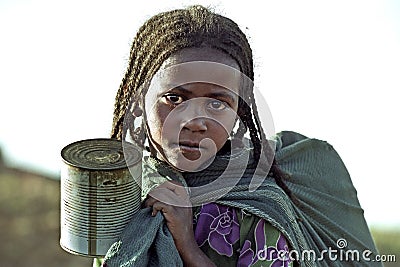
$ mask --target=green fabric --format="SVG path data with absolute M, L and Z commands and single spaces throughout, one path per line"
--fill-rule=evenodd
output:
M 101 267 L 102 265 L 103 259 L 101 258 L 94 258 L 93 261 L 92 267 Z
M 164 222 L 163 216 L 159 213 L 154 217 L 151 216 L 151 208 L 146 208 L 140 210 L 135 214 L 118 242 L 114 243 L 108 251 L 104 259 L 106 266 L 158 266 L 162 267 L 173 266 L 183 266 L 178 252 L 175 248 L 172 236 Z
M 299 225 L 307 243 L 316 252 L 329 249 L 338 249 L 337 243 L 338 239 L 345 239 L 348 245 L 342 250 L 357 250 L 360 254 L 365 250 L 372 250 L 371 260 L 378 253 L 370 233 L 357 197 L 357 193 L 346 168 L 340 157 L 331 145 L 326 142 L 315 139 L 311 139 L 294 132 L 282 132 L 278 140 L 276 158 L 281 168 L 289 174 L 290 178 L 286 183 L 293 193 L 300 201 L 300 205 L 293 205 L 296 215 L 299 219 Z M 360 262 L 334 261 L 318 262 L 319 267 L 326 263 L 326 266 L 337 266 L 348 265 L 360 266 L 361 262 L 365 266 L 383 266 L 377 262 L 368 262 L 360 260 Z
M 299 205 L 292 202 L 272 178 L 267 177 L 256 191 L 250 193 L 248 185 L 251 181 L 254 170 L 251 161 L 248 165 L 237 186 L 225 195 L 221 195 L 223 188 L 215 187 L 214 192 L 204 192 L 198 191 L 196 195 L 191 194 L 191 198 L 195 201 L 212 195 L 221 197 L 215 202 L 240 209 L 266 220 L 274 227 L 284 234 L 292 249 L 300 254 L 305 251 L 313 250 L 318 256 L 321 251 L 331 249 L 338 249 L 336 241 L 341 238 L 346 239 L 347 243 L 346 249 L 359 251 L 360 255 L 366 248 L 374 253 L 369 257 L 373 258 L 377 253 L 375 246 L 370 234 L 349 175 L 342 161 L 334 149 L 326 142 L 315 139 L 310 139 L 293 132 L 283 132 L 277 135 L 277 146 L 276 159 L 281 168 L 290 174 L 290 179 L 286 182 L 299 201 Z M 150 217 L 150 211 L 142 210 L 133 216 L 132 221 L 127 227 L 120 240 L 110 249 L 105 258 L 106 266 L 183 266 L 168 230 L 162 222 L 162 216 Z M 204 171 L 199 173 L 181 175 L 155 160 L 148 160 L 143 176 L 145 192 L 165 179 L 172 179 L 187 182 L 191 187 L 212 180 L 220 174 L 220 167 L 227 163 L 227 157 L 217 157 L 213 165 Z M 318 261 L 306 257 L 300 260 L 300 266 L 383 266 L 376 262 L 347 261 L 343 260 L 330 261 L 327 256 L 324 261 Z M 242 166 L 242 162 L 247 160 L 249 154 L 243 151 L 234 157 L 235 166 Z M 241 172 L 241 168 L 237 168 L 227 174 L 225 179 L 235 178 Z M 266 178 L 265 174 L 257 173 L 258 178 Z M 153 259 L 163 259 L 154 265 Z

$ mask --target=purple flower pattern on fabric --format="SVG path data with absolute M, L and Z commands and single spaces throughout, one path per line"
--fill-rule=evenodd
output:
M 209 203 L 202 206 L 198 216 L 195 231 L 195 239 L 200 247 L 207 242 L 212 250 L 216 251 L 220 255 L 228 256 L 229 257 L 233 256 L 233 245 L 240 240 L 240 227 L 236 212 L 234 208 L 220 205 L 213 203 Z M 290 266 L 291 261 L 289 255 L 289 248 L 285 237 L 280 232 L 279 237 L 274 246 L 267 246 L 267 243 L 271 244 L 272 239 L 267 242 L 266 224 L 265 220 L 260 218 L 255 226 L 253 236 L 254 246 L 250 240 L 245 240 L 240 250 L 237 265 L 239 267 L 247 267 L 263 265 L 267 260 L 272 267 Z
M 273 261 L 273 263 L 269 266 L 274 267 L 288 267 L 291 260 L 289 256 L 289 250 L 286 239 L 285 238 L 281 233 L 275 247 L 271 246 L 267 248 L 267 259 Z
M 251 247 L 251 241 L 247 240 L 246 239 L 240 253 L 238 261 L 238 266 L 242 267 L 248 267 L 252 265 L 258 261 L 259 259 L 259 255 L 252 250 Z M 255 230 L 254 234 L 256 245 L 256 250 L 257 252 L 263 249 L 265 245 L 266 240 L 264 230 L 265 221 L 262 219 L 260 219 L 257 224 Z
M 282 234 L 279 235 L 279 239 L 277 240 L 276 247 L 272 246 L 266 247 L 266 235 L 264 231 L 265 222 L 262 218 L 257 223 L 254 234 L 256 249 L 254 252 L 251 248 L 251 241 L 245 240 L 244 244 L 240 252 L 237 266 L 244 267 L 249 267 L 253 265 L 259 261 L 263 261 L 267 260 L 272 262 L 270 266 L 273 267 L 288 267 L 291 261 L 289 255 L 289 251 L 286 239 Z
M 238 219 L 235 211 L 233 208 L 215 204 L 216 203 L 202 204 L 202 207 L 197 221 L 197 225 L 195 231 L 195 238 L 199 246 L 201 246 L 206 242 L 208 242 L 211 248 L 221 255 L 232 256 L 233 254 L 233 244 L 239 240 L 240 236 Z
M 245 240 L 244 244 L 240 252 L 240 253 L 237 265 L 239 267 L 248 267 L 250 266 L 257 261 L 257 257 L 256 257 L 254 252 L 251 248 L 251 241 L 247 240 Z

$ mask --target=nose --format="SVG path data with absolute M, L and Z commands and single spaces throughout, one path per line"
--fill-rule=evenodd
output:
M 207 115 L 203 107 L 202 106 L 204 105 L 198 105 L 198 103 L 189 103 L 192 104 L 188 106 L 183 112 L 183 116 L 181 122 L 181 128 L 183 129 L 187 129 L 193 132 L 199 132 L 206 131 L 207 129 Z
M 199 117 L 187 120 L 186 120 L 182 122 L 182 129 L 186 129 L 191 131 L 194 132 L 203 132 L 207 130 L 207 127 L 206 118 L 202 117 Z

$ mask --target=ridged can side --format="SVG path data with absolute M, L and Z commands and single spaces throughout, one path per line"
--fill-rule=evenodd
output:
M 107 140 L 102 139 L 100 146 L 87 141 L 83 150 L 92 155 L 96 149 L 97 155 L 101 155 L 98 169 L 96 169 L 97 162 L 90 162 L 90 168 L 85 168 L 85 165 L 71 164 L 63 157 L 64 163 L 61 168 L 61 233 L 60 244 L 63 249 L 71 253 L 91 257 L 104 256 L 111 245 L 117 240 L 132 216 L 140 208 L 141 187 L 140 183 L 141 177 L 141 158 L 139 150 L 136 162 L 128 167 L 121 168 L 120 163 L 114 170 L 111 161 L 108 167 L 104 165 L 109 153 L 113 161 L 115 152 L 123 155 L 121 148 L 112 140 L 113 144 L 108 147 Z M 79 152 L 80 147 L 74 149 Z M 83 146 L 78 143 L 74 146 Z M 131 173 L 137 176 L 132 177 Z

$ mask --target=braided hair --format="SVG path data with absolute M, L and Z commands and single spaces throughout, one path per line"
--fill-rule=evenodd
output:
M 143 146 L 146 138 L 144 127 L 134 128 L 135 119 L 142 115 L 141 108 L 148 88 L 142 85 L 149 82 L 167 58 L 181 49 L 191 47 L 208 47 L 217 49 L 226 53 L 236 60 L 242 73 L 254 82 L 253 62 L 252 51 L 245 35 L 233 20 L 212 12 L 206 8 L 197 5 L 186 8 L 169 11 L 158 14 L 149 19 L 139 30 L 131 47 L 127 70 L 123 78 L 116 96 L 111 138 L 124 139 L 128 131 L 136 143 Z M 271 149 L 268 144 L 266 136 L 261 126 L 254 95 L 253 88 L 241 91 L 238 106 L 239 126 L 233 137 L 241 139 L 247 132 L 253 145 L 255 162 L 259 161 L 262 154 L 266 154 L 266 159 L 271 153 Z M 271 167 L 269 172 L 279 186 L 292 198 L 292 194 L 283 181 L 285 177 L 273 157 Z M 129 128 L 123 127 L 124 122 L 128 124 Z

